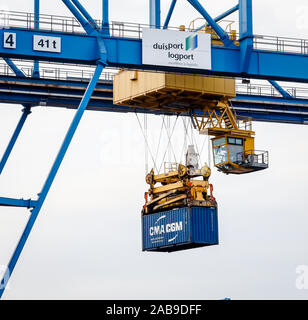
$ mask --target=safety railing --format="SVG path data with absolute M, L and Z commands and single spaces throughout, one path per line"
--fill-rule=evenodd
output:
M 69 33 L 86 33 L 79 21 L 73 17 L 58 16 L 52 15 L 40 14 L 38 20 L 36 21 L 33 13 L 18 12 L 12 11 L 2 11 L 0 13 L 0 27 L 10 27 L 31 29 L 35 29 L 35 23 L 39 21 L 39 29 L 47 31 L 55 31 Z M 145 24 L 125 22 L 115 21 L 110 21 L 108 29 L 109 32 L 112 37 L 129 38 L 133 38 L 142 39 L 142 32 L 143 28 L 150 28 L 150 24 Z M 97 26 L 101 26 L 101 20 L 94 20 Z M 179 28 L 169 26 L 168 30 L 179 30 Z M 213 38 L 216 40 L 217 36 L 213 34 Z M 187 31 L 191 31 L 188 28 Z
M 52 31 L 56 31 L 70 33 L 85 33 L 85 32 L 80 23 L 73 17 L 60 16 L 52 15 L 40 14 L 38 19 L 36 21 L 33 13 L 5 11 L 1 10 L 0 13 L 0 26 L 5 27 L 13 27 L 31 29 L 35 29 L 35 23 L 39 21 L 39 29 L 43 30 Z
M 281 97 L 281 95 L 274 87 L 270 85 L 248 84 L 241 84 L 237 83 L 236 86 L 236 90 L 237 94 L 250 95 L 258 96 L 262 96 Z M 295 98 L 308 99 L 308 88 L 292 87 L 283 87 L 283 89 L 287 92 L 293 97 Z
M 252 123 L 251 119 L 246 119 L 244 120 L 237 120 L 237 124 L 239 129 L 242 130 L 248 131 L 252 131 Z
M 236 163 L 240 165 L 244 164 L 253 166 L 258 167 L 258 166 L 263 167 L 265 167 L 269 165 L 269 152 L 267 151 L 253 150 L 249 150 L 251 151 L 248 151 L 237 153 L 236 160 L 237 158 Z
M 258 50 L 262 50 L 280 52 L 293 53 L 305 55 L 308 55 L 308 39 L 301 39 L 281 37 L 270 36 L 258 35 L 254 35 L 254 49 Z
M 39 22 L 39 30 L 51 31 L 55 31 L 69 33 L 85 33 L 85 31 L 77 19 L 73 17 L 40 14 L 37 21 L 33 13 L 0 10 L 0 27 L 10 27 L 30 29 L 35 29 L 36 22 Z M 141 39 L 142 37 L 142 28 L 150 28 L 150 25 L 146 24 L 131 23 L 127 22 L 110 21 L 108 28 L 111 36 L 118 37 L 136 38 Z M 97 26 L 101 27 L 102 22 L 99 20 L 94 20 Z M 178 30 L 178 28 L 169 27 L 168 29 Z
M 46 67 L 40 67 L 40 78 L 46 79 L 76 81 L 87 82 L 93 77 L 94 71 L 78 69 L 71 69 Z M 0 76 L 15 76 L 15 74 L 6 63 L 0 65 Z M 28 65 L 26 66 L 18 65 L 19 69 L 23 72 L 26 77 L 32 77 L 33 71 L 33 67 Z M 112 81 L 114 76 L 114 72 L 103 72 L 100 77 L 100 81 Z
M 40 65 L 40 77 L 46 79 L 66 80 L 89 81 L 94 73 L 94 68 L 90 71 L 88 66 L 78 66 L 78 68 L 73 65 L 54 66 L 50 63 L 50 67 Z M 271 85 L 246 84 L 236 83 L 236 90 L 237 94 L 256 96 L 262 96 L 281 97 L 280 93 Z M 292 97 L 299 99 L 308 99 L 308 88 L 292 87 L 284 87 L 282 88 L 292 95 Z M 33 72 L 33 67 L 31 63 L 24 65 L 25 61 L 16 60 L 15 62 L 19 69 L 23 72 L 26 77 L 31 77 Z M 11 69 L 6 63 L 0 63 L 0 75 L 5 76 L 15 76 L 14 72 Z M 100 79 L 107 81 L 112 81 L 116 70 L 103 72 Z M 238 124 L 240 128 L 251 131 L 249 122 L 245 121 Z
M 73 17 L 60 16 L 54 15 L 40 14 L 38 21 L 36 21 L 33 13 L 0 10 L 0 27 L 13 27 L 31 29 L 35 29 L 35 22 L 39 22 L 40 28 L 41 30 L 65 32 L 66 33 L 86 33 L 78 20 Z M 291 38 L 260 35 L 254 35 L 254 49 L 281 52 L 297 53 L 298 54 L 308 55 L 308 39 L 301 39 Z M 147 24 L 142 24 L 125 22 L 111 21 L 108 28 L 111 36 L 117 37 L 134 38 L 142 39 L 142 28 L 150 28 L 151 26 Z M 226 32 L 231 38 L 238 39 L 238 34 Z M 101 20 L 94 20 L 99 28 L 101 25 Z M 175 30 L 180 30 L 176 27 L 168 27 L 168 29 Z M 213 39 L 217 39 L 217 35 L 213 34 Z M 193 30 L 187 29 L 188 32 Z

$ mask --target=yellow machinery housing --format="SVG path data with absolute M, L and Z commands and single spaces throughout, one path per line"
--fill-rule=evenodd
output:
M 202 76 L 177 74 L 153 72 L 125 71 L 120 71 L 114 78 L 114 94 L 113 98 L 116 105 L 121 105 L 151 109 L 152 110 L 164 110 L 177 113 L 187 112 L 191 108 L 203 109 L 205 105 L 214 103 L 212 101 L 219 101 L 223 99 L 227 100 L 232 98 L 236 95 L 234 79 L 206 77 Z

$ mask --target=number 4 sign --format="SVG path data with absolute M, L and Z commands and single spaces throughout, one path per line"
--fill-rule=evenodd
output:
M 4 32 L 3 45 L 4 48 L 15 49 L 16 49 L 16 33 L 14 33 Z

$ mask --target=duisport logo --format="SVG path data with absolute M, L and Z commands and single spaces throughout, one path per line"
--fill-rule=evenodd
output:
M 194 50 L 198 48 L 198 35 L 192 35 L 186 38 L 186 51 L 190 50 Z

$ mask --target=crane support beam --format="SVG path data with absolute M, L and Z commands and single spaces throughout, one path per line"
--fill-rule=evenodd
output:
M 25 78 L 25 74 L 19 69 L 11 59 L 7 58 L 4 57 L 3 59 L 14 73 L 15 73 L 16 76 L 21 78 Z
M 170 20 L 174 10 L 177 0 L 172 0 L 167 16 L 164 24 L 163 29 L 167 29 L 169 25 Z
M 292 98 L 292 96 L 285 90 L 275 81 L 273 80 L 269 80 L 269 82 L 281 95 L 285 98 Z
M 240 64 L 242 73 L 245 74 L 248 72 L 251 63 L 251 59 L 253 48 L 253 23 L 252 4 L 252 0 L 239 0 L 239 31 L 240 49 L 241 55 Z
M 89 35 L 97 33 L 96 32 L 95 25 L 92 24 L 94 20 L 91 17 L 77 0 L 62 0 L 62 1 L 75 17 L 80 23 L 84 29 Z M 75 2 L 74 3 L 73 5 L 71 1 Z
M 217 23 L 230 15 L 238 10 L 239 10 L 239 4 L 237 4 L 237 5 L 231 8 L 225 12 L 221 14 L 215 18 L 214 19 L 215 22 Z M 207 26 L 209 26 L 208 22 L 206 25 L 202 25 L 202 26 L 197 28 L 195 31 L 199 31 Z
M 82 14 L 92 26 L 96 31 L 97 29 L 98 31 L 99 27 L 95 21 L 87 11 L 81 4 L 78 0 L 71 0 L 73 3 Z
M 28 104 L 23 110 L 23 113 L 12 136 L 12 137 L 8 145 L 0 162 L 0 175 L 1 175 L 10 155 L 17 140 L 25 122 L 28 116 L 31 112 L 31 108 Z
M 187 0 L 204 18 L 216 33 L 226 47 L 234 48 L 236 47 L 234 43 L 230 39 L 226 33 L 224 31 L 215 21 L 208 13 L 203 7 L 198 0 Z
M 150 10 L 149 15 L 150 19 L 149 23 L 151 28 L 153 28 L 160 29 L 161 25 L 161 5 L 160 0 L 149 0 L 149 8 Z
M 43 106 L 75 109 L 77 108 L 87 86 L 88 80 L 83 78 L 72 80 L 66 80 L 22 78 L 17 78 L 6 76 L 1 76 L 0 87 L 0 103 L 20 104 L 24 104 Z M 244 116 L 250 117 L 255 121 L 262 121 L 301 124 L 305 123 L 308 118 L 308 91 L 302 91 L 298 88 L 288 88 L 288 90 L 294 92 L 294 96 L 290 98 L 277 97 L 275 89 L 268 86 L 264 87 L 260 87 L 253 85 L 254 90 L 251 93 L 252 88 L 239 85 L 236 97 L 231 100 L 233 105 L 239 117 Z M 135 109 L 128 106 L 113 105 L 113 86 L 111 80 L 100 80 L 89 102 L 87 110 L 118 112 L 124 113 L 131 112 L 162 114 L 161 110 L 148 110 L 139 108 Z M 104 77 L 108 78 L 107 73 Z M 298 96 L 302 98 L 296 98 Z
M 16 199 L 0 197 L 0 206 L 18 207 L 22 207 L 30 209 L 35 207 L 37 203 L 37 201 L 29 200 L 20 199 Z
M 34 3 L 34 28 L 37 30 L 39 30 L 40 24 L 40 0 L 35 0 Z M 40 77 L 39 68 L 39 61 L 35 60 L 34 62 L 33 71 L 33 77 L 38 78 Z
M 109 35 L 109 0 L 102 0 L 102 8 L 103 12 L 102 15 L 102 33 L 106 35 Z
M 103 64 L 98 64 L 92 79 L 89 84 L 83 98 L 80 103 L 76 113 L 57 156 L 49 174 L 46 180 L 35 206 L 31 211 L 31 215 L 15 250 L 4 274 L 3 278 L 0 283 L 0 299 L 4 292 L 9 279 L 13 271 L 22 251 L 39 213 L 50 189 L 66 153 L 83 115 L 98 81 L 104 66 Z
M 308 82 L 308 56 L 303 54 L 260 50 L 253 49 L 250 56 L 250 62 L 245 73 L 243 73 L 241 65 L 241 52 L 239 48 L 234 49 L 218 46 L 212 46 L 212 66 L 211 70 L 198 69 L 188 69 L 177 67 L 150 65 L 142 65 L 142 41 L 139 39 L 134 39 L 110 37 L 102 38 L 106 47 L 106 58 L 108 62 L 108 66 L 120 68 L 130 68 L 142 70 L 158 70 L 168 72 L 186 73 L 235 77 L 246 77 L 259 79 L 294 82 Z M 11 49 L 0 47 L 0 56 L 8 58 L 26 59 L 65 63 L 75 63 L 80 64 L 95 65 L 101 54 L 100 54 L 97 37 L 74 34 L 62 33 L 39 32 L 26 29 L 10 28 L 9 30 L 5 29 L 0 29 L 0 37 L 3 37 L 4 32 L 16 33 L 18 39 L 23 39 L 23 46 L 19 46 L 15 49 Z M 37 51 L 33 50 L 33 35 L 44 36 L 58 36 L 62 42 L 62 48 L 60 53 L 47 52 Z

